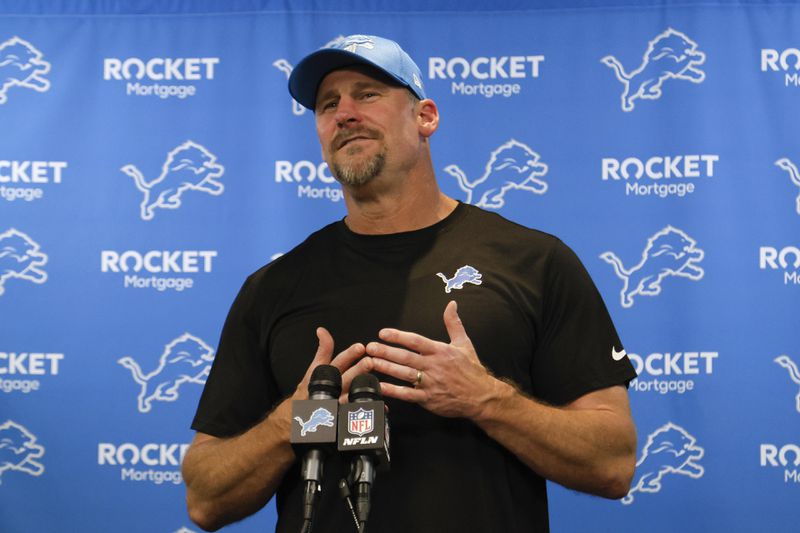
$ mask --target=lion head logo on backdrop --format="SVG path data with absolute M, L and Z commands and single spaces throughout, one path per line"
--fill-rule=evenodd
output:
M 670 79 L 684 80 L 694 83 L 701 83 L 705 78 L 705 73 L 697 67 L 705 62 L 706 55 L 698 50 L 698 44 L 682 32 L 669 28 L 649 42 L 648 47 L 643 56 L 643 63 L 635 70 L 626 74 L 622 65 L 614 56 L 609 55 L 602 58 L 601 62 L 613 69 L 617 78 L 624 86 L 621 98 L 622 110 L 628 112 L 633 111 L 635 99 L 657 99 L 661 97 L 663 83 Z
M 9 470 L 21 472 L 34 476 L 40 476 L 46 468 L 37 460 L 44 455 L 45 448 L 36 443 L 37 438 L 23 426 L 11 420 L 8 420 L 0 426 L 0 485 L 4 473 Z
M 462 170 L 455 164 L 444 167 L 445 172 L 456 178 L 461 189 L 469 195 L 466 202 L 484 208 L 500 208 L 505 204 L 504 195 L 511 190 L 522 190 L 541 195 L 547 191 L 548 184 L 539 178 L 545 175 L 548 170 L 548 166 L 540 161 L 540 156 L 529 147 L 521 142 L 511 139 L 496 149 L 491 153 L 483 174 L 480 178 L 470 181 Z
M 0 104 L 6 103 L 8 90 L 15 86 L 31 89 L 41 93 L 49 90 L 50 82 L 42 76 L 50 71 L 51 66 L 49 62 L 43 60 L 43 54 L 30 43 L 18 37 L 14 37 L 0 44 Z
M 182 205 L 181 196 L 188 190 L 204 192 L 213 196 L 221 195 L 224 191 L 224 186 L 218 179 L 224 172 L 224 167 L 217 163 L 217 157 L 204 147 L 192 141 L 186 141 L 168 153 L 159 176 L 148 183 L 136 166 L 129 164 L 122 167 L 121 171 L 133 178 L 136 188 L 145 195 L 139 207 L 142 220 L 153 220 L 156 208 L 176 209 Z
M 208 375 L 215 355 L 214 350 L 201 339 L 188 333 L 184 333 L 166 345 L 160 357 L 158 366 L 148 374 L 143 373 L 139 364 L 130 357 L 119 358 L 118 363 L 130 371 L 134 381 L 141 387 L 137 402 L 139 411 L 143 413 L 150 412 L 153 401 L 176 401 L 179 396 L 179 388 L 185 383 L 205 384 Z
M 621 501 L 625 505 L 631 504 L 634 500 L 634 493 L 639 492 L 655 493 L 661 490 L 663 477 L 672 474 L 684 475 L 695 479 L 703 476 L 704 468 L 696 462 L 704 456 L 704 449 L 696 445 L 696 438 L 688 433 L 684 428 L 670 422 L 648 436 L 640 458 L 636 465 L 636 471 L 631 488 L 628 493 Z
M 47 279 L 47 273 L 40 268 L 48 262 L 48 256 L 40 251 L 40 246 L 27 235 L 13 228 L 0 234 L 0 296 L 5 292 L 4 284 L 8 280 L 14 278 L 28 281 L 39 284 L 44 283 Z
M 680 229 L 668 226 L 649 238 L 640 262 L 629 270 L 625 269 L 620 259 L 611 251 L 601 254 L 600 258 L 612 265 L 616 274 L 624 283 L 621 292 L 621 306 L 628 308 L 633 306 L 635 295 L 655 296 L 661 293 L 663 280 L 669 276 L 684 277 L 696 281 L 704 277 L 704 270 L 696 264 L 704 258 L 704 251 L 696 247 L 697 242 Z

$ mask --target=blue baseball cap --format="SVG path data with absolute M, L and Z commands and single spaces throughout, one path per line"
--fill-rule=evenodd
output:
M 426 98 L 422 82 L 421 71 L 407 53 L 394 41 L 376 36 L 364 35 L 353 35 L 337 39 L 302 59 L 293 70 L 289 78 L 289 92 L 295 100 L 312 111 L 315 107 L 317 90 L 323 78 L 333 70 L 355 65 L 365 65 L 375 68 L 408 89 L 420 99 Z

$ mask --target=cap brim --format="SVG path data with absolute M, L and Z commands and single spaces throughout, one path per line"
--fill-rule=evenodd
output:
M 355 53 L 339 49 L 322 49 L 307 56 L 293 69 L 288 82 L 289 92 L 298 103 L 311 110 L 315 108 L 317 91 L 322 80 L 331 71 L 353 65 L 366 65 L 374 68 L 403 86 L 408 86 L 405 82 L 376 64 Z

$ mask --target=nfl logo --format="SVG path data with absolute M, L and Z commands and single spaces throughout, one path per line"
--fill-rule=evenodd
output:
M 355 435 L 362 436 L 373 431 L 374 425 L 374 410 L 366 410 L 360 407 L 357 411 L 349 412 L 348 415 L 348 433 Z

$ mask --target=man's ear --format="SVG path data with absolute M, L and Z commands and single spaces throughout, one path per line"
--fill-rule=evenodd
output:
M 417 108 L 416 116 L 417 116 L 419 134 L 426 138 L 430 137 L 437 130 L 439 122 L 439 116 L 438 109 L 434 101 L 430 99 L 425 99 L 418 102 L 416 106 Z

